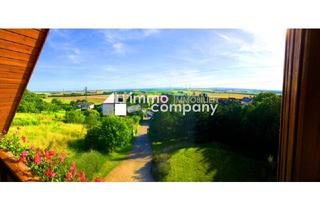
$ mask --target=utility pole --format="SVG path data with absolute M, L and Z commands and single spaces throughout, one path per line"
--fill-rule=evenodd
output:
M 87 100 L 87 88 L 86 86 L 84 90 L 85 94 L 85 100 Z

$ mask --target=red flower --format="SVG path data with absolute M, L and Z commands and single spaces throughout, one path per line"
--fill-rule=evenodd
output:
M 86 182 L 86 177 L 84 172 L 82 171 L 81 171 L 79 176 L 79 180 L 82 182 Z
M 36 165 L 38 165 L 42 162 L 41 153 L 38 151 L 36 154 L 35 158 L 34 156 L 34 161 Z
M 46 150 L 45 153 L 45 157 L 48 162 L 50 162 L 52 158 L 55 154 L 55 152 L 54 151 L 50 151 Z
M 27 137 L 26 136 L 22 136 L 21 139 L 24 143 L 27 141 Z
M 56 173 L 53 172 L 51 168 L 49 168 L 45 174 L 47 177 L 52 178 L 56 176 Z
M 20 155 L 20 161 L 26 162 L 26 159 L 28 155 L 28 151 L 23 151 Z
M 66 177 L 67 181 L 72 181 L 73 177 L 71 172 L 67 172 Z
M 77 171 L 76 164 L 73 162 L 70 167 L 70 171 L 73 176 L 76 176 L 77 175 Z
M 95 182 L 103 182 L 105 181 L 101 178 L 97 178 L 96 177 Z

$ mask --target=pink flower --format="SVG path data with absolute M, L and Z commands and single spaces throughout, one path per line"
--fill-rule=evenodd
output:
M 50 162 L 52 158 L 55 154 L 55 152 L 54 151 L 50 151 L 46 150 L 45 153 L 45 157 L 48 162 Z
M 97 178 L 96 177 L 95 182 L 103 182 L 105 181 L 101 178 Z
M 2 134 L 5 134 L 3 135 L 7 134 L 7 131 L 5 129 L 3 129 Z
M 82 171 L 81 171 L 79 176 L 79 180 L 82 182 L 86 182 L 86 177 L 84 172 Z
M 53 172 L 51 168 L 49 168 L 45 174 L 47 177 L 52 178 L 56 176 L 56 173 Z
M 76 164 L 73 162 L 70 167 L 70 171 L 73 176 L 76 176 L 77 175 L 77 171 Z
M 66 155 L 62 154 L 61 154 L 59 158 L 61 163 L 63 163 L 66 157 Z
M 20 161 L 26 162 L 26 159 L 28 155 L 28 151 L 23 151 L 20 155 Z
M 67 172 L 66 177 L 67 181 L 72 181 L 73 177 L 71 172 Z
M 36 154 L 35 158 L 34 156 L 34 161 L 36 165 L 38 165 L 42 162 L 41 153 L 38 151 Z
M 27 141 L 27 137 L 26 136 L 22 136 L 21 139 L 24 143 Z

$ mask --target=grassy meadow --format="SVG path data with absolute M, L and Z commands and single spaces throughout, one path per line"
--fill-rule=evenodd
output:
M 17 127 L 21 127 L 19 133 L 28 137 L 29 144 L 44 149 L 48 148 L 68 155 L 70 162 L 75 161 L 79 170 L 85 170 L 88 180 L 93 180 L 98 177 L 104 177 L 125 158 L 130 150 L 131 146 L 118 151 L 107 154 L 92 150 L 87 150 L 83 149 L 83 140 L 87 132 L 87 128 L 82 124 L 63 123 L 64 115 L 64 111 L 53 113 L 16 113 L 9 132 L 12 133 L 16 131 Z
M 183 139 L 177 141 L 177 139 L 168 140 L 159 142 L 155 141 L 152 142 L 152 146 L 155 156 L 160 156 L 165 154 L 167 160 L 160 160 L 162 161 L 166 161 L 167 168 L 160 170 L 166 170 L 165 175 L 159 180 L 170 182 L 200 182 L 223 181 L 259 181 L 263 173 L 263 167 L 262 163 L 233 152 L 221 145 L 216 143 L 211 144 L 199 145 L 191 143 Z

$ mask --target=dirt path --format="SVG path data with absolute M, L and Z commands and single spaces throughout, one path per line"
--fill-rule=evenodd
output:
M 154 181 L 151 174 L 151 167 L 152 153 L 151 146 L 148 139 L 147 132 L 148 127 L 149 127 L 147 123 L 142 123 L 138 132 L 138 136 L 131 152 L 126 160 L 122 161 L 122 163 L 112 170 L 105 179 L 105 181 L 114 182 L 150 182 Z

